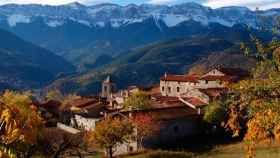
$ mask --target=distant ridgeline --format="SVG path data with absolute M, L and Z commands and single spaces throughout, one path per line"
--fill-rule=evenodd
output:
M 228 7 L 213 9 L 194 3 L 187 3 L 171 6 L 159 5 L 161 6 L 147 4 L 141 5 L 133 5 L 121 6 L 114 4 L 103 4 L 90 6 L 86 6 L 78 3 L 73 3 L 59 6 L 37 5 L 17 5 L 13 4 L 0 6 L 0 28 L 8 30 L 14 33 L 23 39 L 48 49 L 64 57 L 76 65 L 81 71 L 99 67 L 110 62 L 112 57 L 116 57 L 121 54 L 125 54 L 134 48 L 140 47 L 155 42 L 176 38 L 185 38 L 207 36 L 207 37 L 222 38 L 231 41 L 242 41 L 246 39 L 247 31 L 254 32 L 254 29 L 261 28 L 271 29 L 276 23 L 276 19 L 280 14 L 280 10 L 276 9 L 261 11 L 253 11 L 244 7 Z M 268 37 L 264 34 L 263 37 Z
M 138 5 L 121 6 L 113 4 L 106 4 L 87 6 L 77 3 L 58 6 L 38 5 L 19 5 L 13 4 L 0 6 L 0 27 L 13 33 L 19 37 L 10 34 L 1 36 L 3 41 L 0 46 L 3 61 L 0 65 L 0 88 L 33 89 L 41 88 L 49 85 L 46 89 L 55 88 L 67 93 L 94 94 L 100 92 L 100 83 L 107 75 L 111 75 L 117 83 L 119 89 L 131 85 L 143 85 L 148 86 L 158 82 L 159 78 L 166 72 L 171 73 L 184 73 L 194 66 L 191 70 L 200 71 L 216 65 L 224 65 L 228 67 L 251 67 L 254 61 L 243 56 L 239 48 L 240 42 L 248 42 L 251 38 L 251 34 L 265 41 L 271 40 L 273 36 L 270 30 L 273 28 L 280 13 L 279 9 L 275 9 L 263 11 L 253 11 L 243 7 L 229 7 L 213 9 L 194 3 L 186 3 L 172 6 Z M 7 41 L 5 39 L 17 39 Z M 79 73 L 73 73 L 76 69 Z

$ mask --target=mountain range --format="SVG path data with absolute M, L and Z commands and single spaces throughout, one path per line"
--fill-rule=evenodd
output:
M 45 49 L 23 40 L 11 33 L 0 29 L 0 89 L 2 90 L 7 88 L 12 89 L 19 89 L 21 90 L 35 88 L 39 88 L 45 86 L 64 73 L 70 73 L 75 71 L 75 67 L 61 57 Z
M 185 3 L 171 6 L 163 5 L 153 5 L 149 4 L 137 5 L 132 4 L 125 6 L 109 3 L 90 6 L 86 6 L 76 2 L 59 6 L 39 5 L 23 5 L 11 4 L 0 6 L 0 28 L 8 30 L 14 33 L 23 39 L 45 48 L 62 56 L 73 64 L 77 66 L 80 71 L 86 71 L 101 66 L 110 62 L 112 58 L 127 52 L 135 48 L 144 46 L 151 43 L 174 38 L 184 38 L 205 35 L 212 29 L 213 24 L 218 24 L 222 26 L 230 28 L 241 24 L 253 29 L 264 28 L 271 29 L 276 23 L 276 17 L 280 15 L 280 9 L 274 9 L 263 11 L 253 11 L 245 7 L 228 7 L 213 9 L 194 3 Z M 101 63 L 99 59 L 104 59 Z
M 34 88 L 42 88 L 48 85 L 46 89 L 59 89 L 65 93 L 94 94 L 98 93 L 101 81 L 108 75 L 112 76 L 120 89 L 130 85 L 150 85 L 158 83 L 159 77 L 165 73 L 185 73 L 190 69 L 192 73 L 199 69 L 201 64 L 205 69 L 221 64 L 221 65 L 237 67 L 243 66 L 248 70 L 255 62 L 243 56 L 239 47 L 240 42 L 249 42 L 253 35 L 263 41 L 270 41 L 273 37 L 272 28 L 277 24 L 277 20 L 280 15 L 280 9 L 273 9 L 262 11 L 256 10 L 254 11 L 244 7 L 227 7 L 214 9 L 194 3 L 185 3 L 171 6 L 146 4 L 121 6 L 114 4 L 103 4 L 88 6 L 77 3 L 72 3 L 64 5 L 56 6 L 30 4 L 26 5 L 9 4 L 0 6 L 0 53 L 2 61 L 0 75 L 1 82 L 0 89 L 9 88 L 25 89 Z

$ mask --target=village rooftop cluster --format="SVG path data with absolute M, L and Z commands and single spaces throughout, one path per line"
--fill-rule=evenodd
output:
M 78 133 L 81 131 L 85 131 L 94 130 L 99 121 L 108 116 L 136 117 L 138 115 L 148 114 L 152 116 L 160 126 L 156 127 L 159 132 L 151 138 L 149 140 L 146 144 L 147 147 L 151 147 L 159 145 L 161 143 L 176 143 L 176 141 L 181 139 L 202 133 L 200 126 L 203 114 L 203 109 L 212 101 L 222 96 L 222 94 L 227 93 L 227 85 L 234 83 L 249 76 L 248 72 L 241 69 L 233 68 L 215 68 L 202 75 L 177 75 L 165 73 L 160 79 L 159 84 L 151 87 L 147 87 L 143 88 L 135 86 L 131 86 L 126 89 L 116 91 L 116 85 L 109 75 L 102 83 L 102 90 L 99 96 L 93 97 L 85 97 L 74 99 L 68 106 L 69 108 L 65 109 L 61 112 L 58 108 L 61 103 L 51 100 L 43 104 L 42 108 L 51 113 L 57 115 L 62 115 L 63 120 L 60 122 L 49 123 L 49 124 L 71 133 Z M 149 95 L 150 105 L 148 109 L 128 110 L 124 108 L 124 101 L 133 94 L 140 91 L 142 91 Z M 120 145 L 115 150 L 115 155 L 123 154 L 140 150 L 139 143 L 136 141 L 132 141 L 126 144 Z

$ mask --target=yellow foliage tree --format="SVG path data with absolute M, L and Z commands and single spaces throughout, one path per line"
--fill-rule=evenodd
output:
M 126 143 L 131 140 L 131 136 L 133 136 L 134 130 L 134 126 L 132 122 L 128 119 L 126 118 L 122 118 L 114 117 L 116 118 L 110 117 L 108 117 L 103 120 L 97 124 L 95 130 L 89 133 L 90 140 L 96 144 L 98 144 L 101 148 L 106 149 L 107 155 L 111 158 L 113 157 L 113 151 L 116 146 L 121 144 Z
M 142 110 L 149 109 L 150 107 L 150 100 L 148 94 L 144 93 L 146 92 L 140 91 L 134 93 L 125 100 L 124 104 L 124 108 L 127 110 Z
M 0 137 L 2 153 L 4 156 L 5 152 L 8 155 L 13 152 L 18 157 L 29 157 L 32 153 L 32 149 L 37 143 L 38 138 L 41 130 L 43 126 L 43 122 L 40 116 L 37 111 L 37 109 L 32 103 L 32 98 L 30 93 L 19 93 L 10 91 L 6 91 L 0 98 L 1 105 L 0 114 L 0 118 L 1 122 L 0 129 L 1 133 Z
M 247 157 L 250 158 L 255 156 L 255 144 L 268 144 L 276 140 L 279 140 L 280 134 L 280 86 L 280 44 L 278 41 L 274 40 L 267 44 L 263 44 L 258 40 L 254 38 L 255 47 L 252 49 L 256 51 L 253 55 L 255 55 L 258 62 L 252 73 L 253 78 L 241 81 L 239 83 L 235 84 L 230 87 L 232 93 L 229 99 L 228 119 L 225 127 L 233 132 L 233 136 L 239 136 L 242 131 L 245 133 L 244 139 L 246 143 Z M 248 51 L 251 49 L 247 48 L 245 49 Z

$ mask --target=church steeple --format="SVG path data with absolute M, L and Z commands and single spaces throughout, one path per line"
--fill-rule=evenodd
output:
M 102 86 L 102 90 L 101 97 L 104 98 L 110 98 L 114 90 L 114 84 L 111 78 L 111 76 L 107 76 L 107 78 L 103 81 Z

